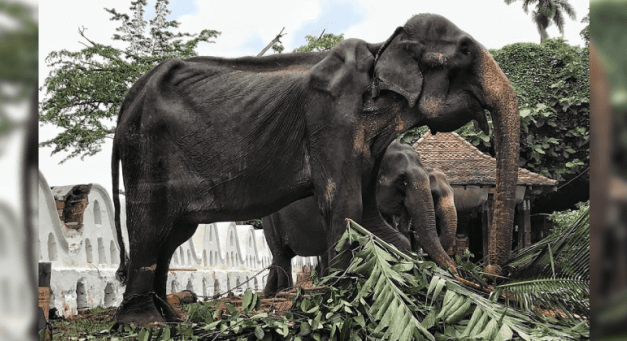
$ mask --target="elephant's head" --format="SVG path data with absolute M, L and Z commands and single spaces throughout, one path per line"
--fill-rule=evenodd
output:
M 490 230 L 489 263 L 488 272 L 498 273 L 498 266 L 506 262 L 511 255 L 512 232 L 516 182 L 520 125 L 516 95 L 506 77 L 486 48 L 441 15 L 421 14 L 411 18 L 403 27 L 399 27 L 389 39 L 380 46 L 375 60 L 373 94 L 374 98 L 388 91 L 398 93 L 406 99 L 408 108 L 419 119 L 409 125 L 426 125 L 433 131 L 454 131 L 474 119 L 483 131 L 490 132 L 484 109 L 490 111 L 493 120 L 497 163 L 497 174 L 493 224 Z
M 454 244 L 454 240 L 457 228 L 457 213 L 454 201 L 454 193 L 453 189 L 448 182 L 446 175 L 440 170 L 436 168 L 424 167 L 429 175 L 429 181 L 434 205 L 436 220 L 436 225 L 440 231 L 440 242 L 445 252 Z

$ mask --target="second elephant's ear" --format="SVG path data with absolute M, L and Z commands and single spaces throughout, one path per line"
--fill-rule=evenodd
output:
M 310 80 L 313 87 L 324 92 L 328 93 L 335 98 L 347 94 L 356 94 L 361 95 L 371 83 L 371 78 L 369 73 L 374 63 L 374 56 L 370 51 L 365 42 L 357 39 L 348 39 L 341 42 L 333 49 L 329 53 L 325 58 L 310 69 Z
M 396 92 L 404 96 L 408 102 L 409 107 L 413 108 L 419 96 L 422 89 L 423 76 L 420 70 L 418 62 L 413 58 L 412 53 L 406 46 L 414 44 L 405 40 L 406 36 L 402 27 L 399 27 L 390 38 L 388 43 L 383 46 L 375 63 L 375 75 L 379 88 Z

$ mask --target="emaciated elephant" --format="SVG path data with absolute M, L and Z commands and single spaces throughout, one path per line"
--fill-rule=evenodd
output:
M 369 220 L 363 220 L 365 228 L 382 239 L 393 242 L 395 246 L 403 251 L 410 250 L 417 251 L 420 246 L 442 267 L 455 267 L 454 263 L 446 254 L 445 250 L 452 246 L 457 226 L 457 215 L 454 204 L 454 194 L 443 172 L 437 169 L 426 167 L 422 164 L 417 153 L 408 145 L 394 140 L 387 149 L 384 155 L 377 178 L 376 200 L 379 211 L 390 226 L 383 224 L 371 225 Z M 277 212 L 263 218 L 263 230 L 273 258 L 264 294 L 270 296 L 293 285 L 291 261 L 294 256 L 321 256 L 319 269 L 327 269 L 329 264 L 325 252 L 334 245 L 327 245 L 327 230 L 316 204 L 315 198 L 311 197 L 294 202 Z M 437 239 L 436 226 L 440 229 L 440 240 Z M 397 227 L 398 231 L 389 227 Z
M 118 240 L 122 246 L 119 206 L 119 165 L 120 161 L 125 185 L 130 256 L 121 250 L 121 263 L 116 276 L 126 284 L 124 297 L 116 317 L 119 323 L 176 320 L 177 316 L 165 300 L 169 262 L 175 249 L 194 234 L 199 224 L 220 221 L 245 220 L 268 215 L 299 199 L 313 196 L 329 230 L 327 244 L 333 244 L 344 233 L 346 217 L 359 222 L 381 218 L 368 194 L 376 190 L 376 183 L 361 181 L 377 173 L 385 149 L 399 135 L 410 128 L 425 125 L 434 131 L 452 131 L 475 119 L 486 132 L 488 128 L 484 108 L 492 112 L 498 162 L 496 195 L 490 264 L 497 265 L 506 261 L 510 251 L 518 157 L 519 119 L 516 96 L 504 73 L 483 46 L 442 16 L 421 13 L 394 31 L 387 41 L 373 44 L 357 39 L 344 40 L 329 52 L 281 54 L 263 57 L 224 58 L 204 57 L 165 61 L 141 77 L 131 88 L 121 106 L 114 138 L 112 157 L 113 197 Z M 331 260 L 336 253 L 332 249 L 328 255 Z

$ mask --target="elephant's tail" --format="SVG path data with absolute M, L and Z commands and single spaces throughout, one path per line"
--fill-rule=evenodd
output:
M 127 273 L 128 272 L 127 267 L 128 257 L 126 253 L 122 232 L 120 215 L 119 182 L 119 166 L 120 162 L 119 153 L 119 148 L 116 137 L 114 137 L 111 168 L 112 174 L 112 180 L 113 200 L 115 212 L 115 224 L 118 244 L 120 249 L 120 264 L 118 269 L 116 272 L 116 279 L 125 285 L 128 278 Z

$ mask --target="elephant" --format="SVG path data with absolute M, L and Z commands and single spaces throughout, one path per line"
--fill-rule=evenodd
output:
M 421 163 L 418 153 L 409 145 L 393 141 L 386 150 L 375 180 L 377 184 L 375 200 L 379 211 L 389 226 L 380 224 L 370 225 L 370 221 L 364 221 L 364 227 L 372 233 L 385 240 L 396 240 L 388 235 L 400 234 L 406 239 L 404 243 L 395 243 L 397 247 L 403 251 L 410 250 L 417 251 L 420 246 L 441 266 L 454 268 L 454 264 L 444 251 L 452 246 L 457 226 L 457 213 L 455 209 L 453 189 L 448 182 L 445 174 L 437 168 L 426 167 Z M 295 256 L 321 256 L 318 269 L 324 273 L 329 265 L 326 251 L 334 246 L 327 244 L 328 230 L 318 209 L 315 198 L 309 197 L 295 202 L 278 211 L 262 219 L 264 234 L 273 258 L 264 292 L 265 296 L 271 296 L 282 290 L 292 286 L 292 274 L 291 259 Z M 440 228 L 440 241 L 437 240 L 436 225 Z M 413 222 L 413 234 L 410 230 L 410 222 Z M 398 227 L 398 230 L 391 230 L 390 226 Z
M 420 245 L 441 267 L 451 267 L 448 257 L 444 258 L 443 254 L 453 245 L 457 227 L 457 213 L 454 201 L 454 192 L 445 174 L 439 169 L 423 165 L 418 152 L 408 145 L 395 141 L 390 144 L 385 153 L 380 168 L 377 181 L 376 197 L 378 209 L 385 221 L 389 224 L 396 227 L 412 244 L 411 249 L 417 252 Z M 429 237 L 437 227 L 439 231 L 439 240 L 442 250 Z M 428 188 L 420 188 L 419 184 L 428 184 Z M 410 228 L 410 222 L 413 222 L 414 228 Z
M 165 300 L 169 263 L 175 249 L 193 235 L 199 224 L 220 221 L 240 221 L 266 216 L 297 200 L 313 195 L 329 230 L 327 244 L 334 244 L 344 232 L 347 217 L 357 222 L 382 219 L 371 195 L 362 195 L 376 190 L 376 183 L 361 180 L 375 178 L 385 149 L 399 135 L 411 128 L 425 125 L 433 131 L 454 131 L 474 119 L 485 132 L 489 129 L 484 109 L 491 112 L 494 126 L 498 168 L 489 271 L 494 271 L 509 258 L 518 160 L 519 119 L 516 95 L 507 78 L 485 47 L 444 17 L 434 14 L 419 14 L 411 18 L 384 42 L 371 43 L 358 39 L 346 39 L 329 51 L 240 58 L 200 57 L 166 60 L 139 78 L 129 90 L 120 107 L 112 148 L 112 184 L 117 240 L 123 245 L 120 220 L 119 173 L 121 168 L 125 189 L 129 255 L 120 247 L 121 262 L 115 276 L 125 285 L 124 297 L 115 317 L 119 324 L 178 320 L 177 316 Z M 336 251 L 330 250 L 327 256 L 332 260 Z

